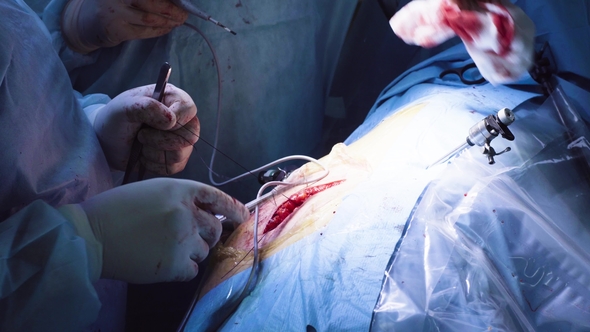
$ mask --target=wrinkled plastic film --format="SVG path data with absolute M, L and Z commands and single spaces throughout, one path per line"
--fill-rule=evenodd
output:
M 559 87 L 542 105 L 527 104 L 515 110 L 517 121 L 510 127 L 517 139 L 509 144 L 514 150 L 499 157 L 496 165 L 490 166 L 477 148 L 472 148 L 453 160 L 440 175 L 424 192 L 407 224 L 403 235 L 386 269 L 381 292 L 374 308 L 371 331 L 558 331 L 582 331 L 590 329 L 590 242 L 588 164 L 590 150 L 587 127 Z M 497 140 L 497 150 L 507 143 Z

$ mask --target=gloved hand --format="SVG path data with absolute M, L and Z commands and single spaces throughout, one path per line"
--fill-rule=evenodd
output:
M 195 181 L 163 178 L 156 178 L 118 187 L 100 194 L 80 204 L 66 205 L 58 209 L 65 217 L 73 223 L 79 235 L 85 239 L 91 268 L 91 280 L 96 280 L 99 275 L 103 278 L 122 280 L 132 283 L 151 283 L 173 281 L 188 281 L 198 274 L 198 263 L 205 259 L 211 249 L 218 241 L 223 227 L 214 214 L 221 214 L 235 222 L 245 222 L 250 215 L 244 205 L 217 189 Z
M 183 170 L 186 164 L 200 133 L 200 124 L 196 115 L 197 109 L 192 99 L 187 93 L 167 83 L 162 103 L 150 97 L 156 85 L 144 86 L 129 90 L 117 96 L 106 105 L 98 110 L 92 120 L 94 128 L 111 168 L 118 170 L 125 170 L 129 157 L 132 144 L 136 136 L 143 145 L 140 161 L 149 171 L 159 174 L 173 174 Z M 149 126 L 140 130 L 142 124 Z
M 62 32 L 65 40 L 69 47 L 75 51 L 84 54 L 88 53 L 102 47 L 113 47 L 124 41 L 135 39 L 142 39 L 156 37 L 166 34 L 176 27 L 184 23 L 188 16 L 186 12 L 168 0 L 70 0 L 63 10 L 62 23 Z

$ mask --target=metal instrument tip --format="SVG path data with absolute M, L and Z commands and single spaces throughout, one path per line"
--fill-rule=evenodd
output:
M 238 34 L 237 33 L 225 26 L 219 23 L 217 25 L 221 27 L 225 30 L 229 32 L 234 35 Z
M 234 35 L 238 34 L 237 33 L 227 27 L 216 20 L 210 17 L 209 16 L 208 20 L 220 27 Z

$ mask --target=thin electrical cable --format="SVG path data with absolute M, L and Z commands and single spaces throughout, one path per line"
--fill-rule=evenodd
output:
M 253 261 L 249 276 L 239 296 L 230 306 L 220 326 L 216 330 L 221 328 L 226 322 L 228 318 L 232 315 L 242 302 L 250 293 L 256 285 L 257 277 L 257 273 L 260 261 L 258 242 L 259 204 L 255 204 L 255 214 L 253 226 Z M 323 172 L 320 173 L 320 175 L 309 180 L 305 180 L 297 182 L 290 182 L 272 181 L 265 184 L 258 190 L 256 201 L 261 201 L 262 196 L 261 196 L 264 191 L 271 186 L 283 186 L 288 187 L 316 182 L 324 178 L 329 174 L 329 170 L 321 163 L 317 160 L 313 158 L 305 156 L 297 156 L 301 157 L 305 160 L 309 160 L 323 168 Z M 286 157 L 281 159 L 286 159 L 290 157 Z
M 215 157 L 216 154 L 219 137 L 221 114 L 222 88 L 221 90 L 222 82 L 222 78 L 218 58 L 213 46 L 209 39 L 206 36 L 198 27 L 189 23 L 184 23 L 184 25 L 194 30 L 202 36 L 209 48 L 212 54 L 216 69 L 217 73 L 218 83 L 217 113 L 215 134 L 213 144 L 213 149 L 209 166 L 209 170 L 208 174 L 210 183 L 217 186 L 221 186 L 213 178 L 213 173 Z
M 257 195 L 256 199 L 246 204 L 248 210 L 255 209 L 254 231 L 254 245 L 253 249 L 254 255 L 253 264 L 247 281 L 239 296 L 231 305 L 219 327 L 223 326 L 228 318 L 232 315 L 246 296 L 251 292 L 255 275 L 258 269 L 259 263 L 258 241 L 256 237 L 258 231 L 259 213 L 258 204 L 271 197 L 280 193 L 285 189 L 291 186 L 301 185 L 316 182 L 329 175 L 329 170 L 317 160 L 308 156 L 296 155 L 284 157 L 251 171 L 246 168 L 217 148 L 220 120 L 221 92 L 218 93 L 218 104 L 217 125 L 216 129 L 215 140 L 213 144 L 208 142 L 182 124 L 180 126 L 199 138 L 199 140 L 213 148 L 213 151 L 209 169 L 209 177 L 212 184 L 219 186 L 242 178 L 248 175 L 252 175 L 258 177 L 254 173 L 282 163 L 291 160 L 304 160 L 318 164 L 324 170 L 318 177 L 298 182 L 281 182 L 275 181 L 269 182 L 262 186 Z M 212 178 L 214 160 L 216 150 L 220 153 L 239 166 L 246 170 L 247 172 L 226 181 L 218 183 Z M 194 308 L 203 285 L 199 284 L 189 307 L 183 318 L 177 332 L 183 331 L 190 315 Z M 261 196 L 265 189 L 273 185 L 279 186 L 282 190 L 276 188 Z M 205 38 L 201 31 L 191 25 L 186 23 L 184 24 L 194 29 L 198 32 Z M 218 83 L 218 88 L 221 89 L 221 81 L 219 78 Z M 222 217 L 219 221 L 223 222 L 226 217 Z M 217 65 L 219 75 L 219 68 Z
M 209 165 L 207 161 L 205 161 L 205 160 L 201 155 L 197 153 L 197 156 L 200 160 L 203 165 L 203 166 L 209 170 Z M 221 177 L 221 175 L 214 171 L 213 172 L 216 176 Z
M 257 171 L 268 168 L 286 161 L 295 160 L 304 160 L 315 163 L 323 169 L 323 171 L 317 178 L 296 182 L 282 182 L 276 181 L 270 182 L 261 187 L 257 195 L 257 198 L 246 204 L 247 209 L 252 211 L 252 208 L 258 209 L 258 205 L 267 199 L 282 192 L 281 188 L 286 189 L 291 186 L 307 184 L 319 181 L 329 174 L 327 167 L 314 158 L 302 155 L 292 155 L 277 160 L 254 170 Z M 201 287 L 198 287 L 194 297 L 189 308 L 183 319 L 180 331 L 186 323 L 188 316 L 194 307 L 197 298 L 200 291 Z M 261 196 L 262 193 L 271 185 L 279 186 L 281 189 L 278 190 L 276 188 Z M 255 212 L 255 230 L 254 234 L 257 234 L 258 216 L 258 212 Z M 257 256 L 257 245 L 259 240 L 254 237 L 253 242 L 256 243 L 254 248 L 255 256 Z M 193 132 L 182 124 L 179 125 L 200 139 L 199 135 Z M 244 294 L 248 288 L 252 277 L 250 277 L 242 293 Z M 218 219 L 222 222 L 226 221 L 226 216 L 222 216 Z M 250 171 L 239 176 L 242 177 L 253 173 Z M 248 256 L 249 252 L 246 255 L 240 262 Z M 243 299 L 243 298 L 237 301 L 239 304 Z M 234 161 L 235 163 L 242 167 L 240 164 Z M 227 157 L 233 161 L 228 155 Z
M 213 185 L 220 186 L 237 180 L 249 175 L 257 177 L 254 173 L 291 160 L 304 160 L 315 163 L 320 166 L 323 170 L 320 175 L 311 179 L 297 182 L 283 182 L 275 181 L 269 182 L 263 185 L 258 192 L 256 199 L 246 204 L 249 209 L 255 208 L 254 233 L 254 256 L 253 263 L 249 277 L 240 295 L 233 304 L 226 317 L 222 322 L 222 326 L 227 319 L 237 308 L 246 296 L 250 293 L 253 280 L 259 265 L 258 241 L 257 237 L 259 217 L 259 211 L 258 204 L 282 191 L 275 188 L 263 195 L 262 194 L 265 190 L 271 186 L 275 186 L 284 190 L 291 186 L 307 184 L 319 181 L 329 174 L 329 170 L 321 163 L 317 160 L 308 156 L 298 155 L 290 156 L 282 158 L 251 171 L 221 151 L 217 148 L 219 137 L 221 114 L 221 102 L 222 98 L 221 81 L 221 74 L 217 55 L 211 43 L 204 33 L 197 27 L 189 23 L 184 23 L 184 25 L 196 31 L 206 42 L 213 56 L 218 78 L 217 87 L 218 87 L 216 129 L 213 144 L 208 142 L 182 124 L 179 125 L 188 131 L 213 149 L 208 169 L 209 180 Z M 216 153 L 217 151 L 236 164 L 247 172 L 223 182 L 218 182 L 213 179 L 213 173 L 217 174 L 213 169 Z M 194 308 L 202 285 L 199 285 L 191 304 L 184 317 L 177 331 L 182 331 L 186 325 L 188 318 Z
M 237 33 L 214 19 L 209 15 L 193 5 L 191 1 L 187 0 L 172 0 L 172 2 L 178 6 L 191 14 L 195 15 L 195 16 L 207 21 L 211 22 L 216 25 L 220 27 L 234 35 L 238 34 Z
M 205 34 L 197 27 L 195 25 L 184 22 L 185 26 L 194 30 L 204 39 L 212 54 L 217 73 L 217 90 L 218 88 L 217 103 L 216 127 L 213 145 L 208 142 L 182 124 L 179 125 L 183 128 L 200 139 L 199 140 L 213 148 L 210 164 L 209 162 L 208 173 L 210 182 L 215 185 L 215 181 L 213 179 L 212 173 L 215 173 L 213 167 L 216 151 L 218 151 L 217 146 L 218 142 L 221 117 L 222 86 L 221 81 L 222 81 L 218 58 L 214 48 L 212 44 Z M 200 292 L 201 285 L 199 285 L 190 305 L 181 322 L 177 331 L 182 331 L 187 323 L 188 318 L 194 307 Z M 233 162 L 247 171 L 249 170 L 243 166 L 232 158 L 220 151 L 220 153 Z M 251 174 L 256 177 L 252 172 Z
M 256 199 L 245 205 L 254 206 L 254 221 L 253 225 L 254 229 L 253 234 L 253 264 L 248 278 L 238 298 L 229 304 L 229 308 L 223 307 L 228 310 L 224 318 L 221 322 L 220 328 L 235 311 L 244 299 L 251 292 L 252 288 L 256 283 L 252 284 L 255 278 L 259 265 L 260 260 L 259 256 L 258 241 L 257 237 L 258 233 L 259 215 L 259 204 L 266 199 L 280 191 L 275 188 L 266 194 L 262 195 L 265 190 L 271 186 L 278 186 L 284 189 L 298 185 L 303 185 L 313 183 L 319 181 L 324 178 L 329 174 L 329 169 L 318 160 L 307 156 L 288 156 L 280 159 L 266 166 L 284 162 L 286 160 L 304 160 L 315 163 L 323 169 L 317 176 L 301 181 L 288 182 L 272 181 L 265 184 L 259 189 Z M 190 315 L 194 308 L 202 288 L 202 283 L 197 288 L 189 307 L 177 331 L 183 331 Z M 204 282 L 204 277 L 201 282 Z
M 329 173 L 329 169 L 317 159 L 302 155 L 296 155 L 284 157 L 260 167 L 250 172 L 243 166 L 221 151 L 218 151 L 241 167 L 247 170 L 247 172 L 235 178 L 227 181 L 234 181 L 248 175 L 254 175 L 255 172 L 292 160 L 303 160 L 315 163 L 324 170 L 317 176 L 307 180 L 292 182 L 282 182 L 276 181 L 268 182 L 259 189 L 256 199 L 246 204 L 246 206 L 250 211 L 253 207 L 255 210 L 253 249 L 254 255 L 253 265 L 247 282 L 240 295 L 231 306 L 226 317 L 222 323 L 222 325 L 236 309 L 246 296 L 250 293 L 252 282 L 259 264 L 258 241 L 257 237 L 259 217 L 258 212 L 258 204 L 275 195 L 281 193 L 281 191 L 291 186 L 302 185 L 316 182 L 326 177 Z M 186 313 L 183 318 L 177 331 L 182 331 L 188 322 L 188 318 L 196 303 L 202 287 L 199 285 Z M 216 150 L 218 149 L 202 138 L 183 124 L 179 123 L 180 126 Z M 262 193 L 271 186 L 277 186 L 282 189 L 275 188 L 263 195 Z M 225 217 L 221 217 L 220 222 L 225 221 Z
M 217 146 L 215 146 L 204 139 L 199 135 L 192 131 L 184 125 L 180 123 L 178 123 L 179 125 L 190 133 L 198 138 L 199 140 L 208 145 L 214 149 L 214 151 L 217 151 L 224 156 L 234 163 L 242 168 L 246 171 L 245 175 L 251 175 L 257 178 L 256 174 L 253 173 L 253 171 L 249 171 L 246 167 L 242 165 L 228 155 L 215 147 Z M 183 137 L 187 142 L 191 142 L 189 141 Z M 209 169 L 210 172 L 213 169 Z
M 255 173 L 264 170 L 273 166 L 281 164 L 287 161 L 294 160 L 304 160 L 316 163 L 326 170 L 328 169 L 320 163 L 314 158 L 308 156 L 302 155 L 293 155 L 285 157 L 279 159 L 257 168 L 253 170 L 249 170 L 236 161 L 226 154 L 219 150 L 214 146 L 192 131 L 184 125 L 180 123 L 178 123 L 180 126 L 199 139 L 219 152 L 237 165 L 243 168 L 247 172 L 242 174 L 231 179 L 221 183 L 221 185 L 240 179 L 248 175 L 251 175 L 257 177 Z M 272 195 L 278 193 L 278 191 L 271 191 L 265 195 L 254 200 L 246 204 L 249 210 L 250 210 L 257 204 L 263 201 Z M 311 180 L 305 183 L 310 183 L 319 180 Z M 187 142 L 189 141 L 183 137 Z M 326 176 L 324 175 L 322 178 Z

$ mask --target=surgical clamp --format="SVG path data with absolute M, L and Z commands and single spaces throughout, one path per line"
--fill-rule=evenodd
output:
M 164 95 L 165 88 L 169 79 L 171 71 L 171 66 L 166 62 L 161 67 L 154 91 L 151 97 L 159 102 L 162 102 Z M 130 180 L 130 176 L 138 162 L 140 158 L 143 146 L 136 137 L 133 142 L 131 149 L 122 184 L 127 184 Z M 145 166 L 140 163 L 138 173 L 138 180 L 142 180 L 145 174 Z M 146 127 L 143 124 L 140 129 Z

